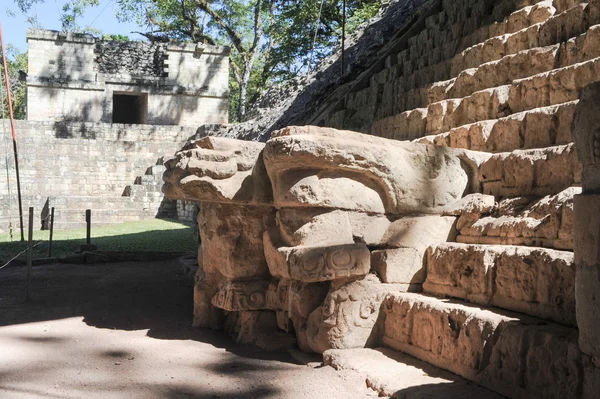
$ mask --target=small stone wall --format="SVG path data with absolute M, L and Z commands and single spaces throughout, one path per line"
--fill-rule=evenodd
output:
M 128 74 L 138 76 L 147 76 L 162 77 L 165 75 L 164 68 L 164 61 L 166 57 L 165 49 L 163 45 L 152 43 L 120 41 L 97 41 L 95 49 L 96 56 L 94 60 L 95 69 L 100 73 L 111 74 Z
M 35 207 L 37 221 L 44 206 L 57 206 L 57 212 L 63 212 L 63 228 L 80 226 L 68 224 L 84 221 L 83 217 L 67 217 L 66 212 L 78 212 L 90 209 L 112 211 L 106 221 L 115 222 L 166 214 L 155 211 L 154 206 L 163 208 L 165 204 L 160 190 L 162 172 L 154 173 L 152 166 L 162 162 L 162 157 L 172 153 L 183 145 L 189 137 L 197 133 L 194 127 L 131 125 L 78 122 L 56 122 L 16 121 L 23 206 L 25 213 L 30 205 Z M 18 212 L 15 168 L 10 135 L 10 125 L 8 119 L 0 122 L 0 148 L 0 168 L 6 177 L 6 159 L 4 154 L 8 154 L 9 183 L 4 176 L 0 181 L 0 232 L 7 230 L 9 212 L 13 220 L 13 228 L 18 222 Z M 122 197 L 128 194 L 128 187 L 141 180 L 144 184 L 142 196 Z M 174 204 L 169 206 L 168 215 L 177 216 Z M 139 179 L 151 174 L 148 179 Z M 145 180 L 155 182 L 150 185 Z

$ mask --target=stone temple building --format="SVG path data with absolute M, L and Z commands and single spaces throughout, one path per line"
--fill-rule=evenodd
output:
M 208 127 L 228 123 L 228 102 L 229 48 L 200 44 L 111 41 L 100 40 L 88 35 L 31 29 L 27 33 L 29 63 L 27 80 L 26 121 L 16 121 L 24 209 L 32 205 L 36 211 L 36 228 L 44 227 L 42 221 L 51 206 L 56 209 L 55 226 L 60 229 L 79 227 L 85 224 L 85 209 L 92 209 L 94 224 L 106 224 L 162 216 L 189 220 L 193 215 L 195 207 L 182 201 L 169 201 L 161 194 L 163 157 L 181 147 L 191 137 Z M 0 140 L 0 150 L 9 156 L 8 161 L 3 155 L 0 165 L 4 171 L 7 161 L 11 178 L 0 181 L 0 232 L 18 229 L 18 212 L 12 147 L 7 140 Z M 8 121 L 3 121 L 3 135 L 10 136 Z
M 212 135 L 191 142 L 165 162 L 163 192 L 171 199 L 193 199 L 201 203 L 198 219 L 202 238 L 194 292 L 194 324 L 226 331 L 238 340 L 274 350 L 296 345 L 303 351 L 322 354 L 325 365 L 362 372 L 367 384 L 382 395 L 406 398 L 600 398 L 600 55 L 600 0 L 397 0 L 348 50 L 347 69 L 340 73 L 340 60 L 333 57 L 323 70 L 305 80 L 306 89 L 281 99 L 283 105 L 249 123 L 215 130 Z M 236 137 L 259 138 L 261 142 L 239 141 Z
M 29 65 L 27 84 L 27 119 L 41 121 L 61 119 L 76 121 L 133 124 L 197 126 L 226 123 L 228 118 L 228 48 L 199 44 L 184 44 L 111 41 L 96 40 L 93 36 L 30 29 L 27 34 Z

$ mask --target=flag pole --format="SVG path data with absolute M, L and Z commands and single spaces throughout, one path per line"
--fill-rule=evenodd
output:
M 6 58 L 6 54 L 2 31 L 2 26 L 0 21 L 0 42 L 2 49 L 2 58 L 4 69 L 4 74 L 7 93 L 8 105 L 10 118 L 10 122 L 12 134 L 13 148 L 15 164 L 17 184 L 19 211 L 19 216 L 21 237 L 21 241 L 24 241 L 23 216 L 21 190 L 18 157 L 17 140 L 14 123 L 14 118 L 12 104 L 12 100 L 8 72 L 8 68 Z

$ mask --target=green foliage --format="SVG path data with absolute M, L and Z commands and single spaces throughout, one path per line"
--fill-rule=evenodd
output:
M 129 41 L 130 39 L 127 35 L 115 34 L 105 34 L 101 35 L 102 40 L 113 41 Z
M 293 1 L 279 0 L 278 13 L 275 18 L 278 22 L 273 26 L 272 33 L 274 44 L 269 62 L 270 76 L 276 80 L 285 80 L 314 68 L 321 60 L 330 55 L 335 48 L 341 44 L 342 23 L 343 15 L 340 0 L 315 0 Z M 348 0 L 346 14 L 346 36 L 350 35 L 363 23 L 367 21 L 376 14 L 381 5 L 380 0 L 372 0 L 354 1 Z
M 99 5 L 100 1 L 98 0 L 69 0 L 63 4 L 60 17 L 63 31 L 68 32 L 86 33 L 86 28 L 82 27 L 77 24 L 77 20 L 81 17 L 87 8 Z
M 19 79 L 19 70 L 26 73 L 28 65 L 27 53 L 20 53 L 17 48 L 7 44 L 6 54 L 7 52 L 7 61 L 11 91 L 14 119 L 25 119 L 26 84 Z M 2 63 L 0 61 L 1 93 L 3 112 L 5 118 L 9 118 L 8 98 L 6 94 L 4 71 Z
M 197 241 L 194 236 L 193 227 L 189 224 L 176 221 L 161 219 L 152 219 L 143 221 L 129 222 L 119 224 L 102 226 L 92 226 L 92 243 L 98 246 L 98 250 L 129 251 L 193 252 L 197 250 Z M 53 236 L 53 256 L 59 257 L 73 255 L 86 240 L 86 228 L 72 230 L 55 230 Z M 22 250 L 26 244 L 18 240 L 19 235 L 18 224 L 13 219 L 13 238 L 8 234 L 0 234 L 0 265 Z M 47 256 L 47 243 L 50 232 L 46 231 L 34 231 L 33 237 L 34 242 L 45 241 L 45 243 L 34 248 L 34 258 L 42 258 Z M 25 253 L 18 259 L 25 260 Z

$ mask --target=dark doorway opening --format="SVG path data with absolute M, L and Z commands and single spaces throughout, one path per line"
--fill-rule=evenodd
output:
M 147 93 L 120 93 L 118 94 L 113 94 L 113 114 L 112 121 L 113 123 L 134 124 L 146 124 L 148 97 Z

